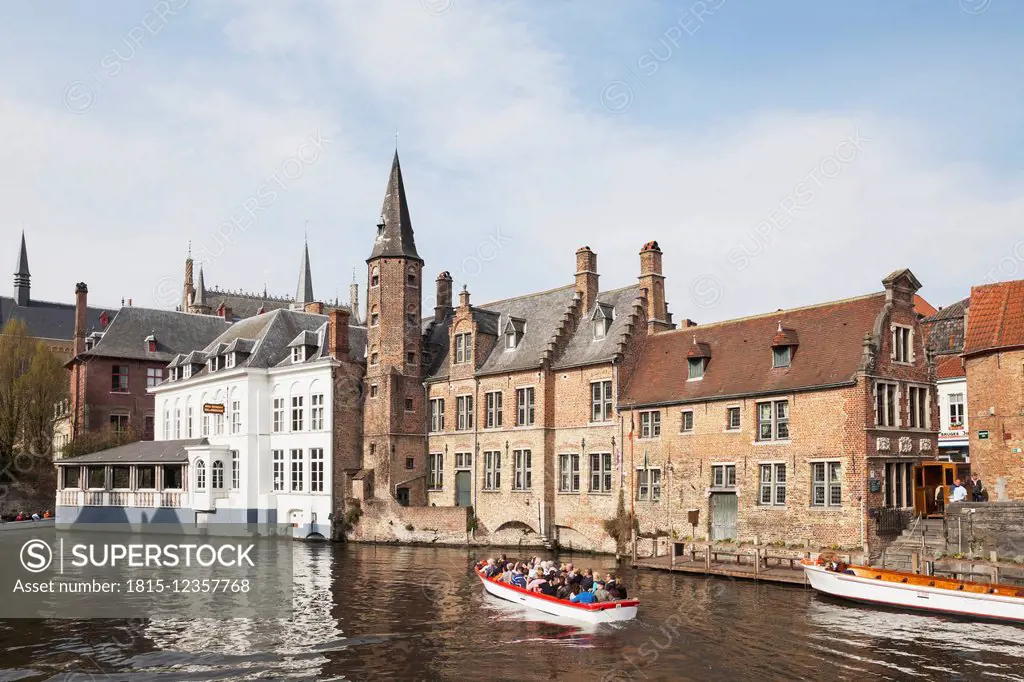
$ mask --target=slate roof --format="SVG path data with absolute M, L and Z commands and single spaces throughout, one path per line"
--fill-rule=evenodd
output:
M 304 247 L 303 255 L 300 267 L 300 273 L 296 292 L 295 301 L 303 303 L 310 303 L 315 301 L 313 292 L 312 277 L 309 262 L 308 242 Z
M 634 304 L 638 302 L 641 290 L 639 284 L 597 294 L 595 306 L 585 313 L 579 326 L 562 355 L 552 366 L 556 369 L 610 361 L 619 351 L 630 323 Z M 606 314 L 610 308 L 612 316 L 612 322 L 603 339 L 594 339 L 591 320 L 598 306 L 603 307 Z M 646 334 L 646 328 L 641 332 Z
M 222 304 L 231 309 L 234 321 L 256 316 L 261 308 L 266 312 L 281 309 L 290 309 L 295 300 L 289 297 L 275 297 L 264 294 L 235 291 L 225 291 L 214 287 L 206 290 L 206 300 L 211 310 L 214 314 Z M 338 309 L 349 310 L 349 306 L 341 304 L 336 301 L 332 303 L 324 303 L 324 310 L 325 314 L 331 310 Z
M 20 320 L 24 322 L 29 336 L 37 338 L 61 340 L 72 340 L 74 336 L 75 316 L 75 304 L 70 304 L 32 300 L 29 306 L 18 306 L 14 298 L 0 296 L 0 328 L 11 320 Z M 111 319 L 117 310 L 113 308 L 107 309 L 87 306 L 86 321 L 86 332 L 103 329 L 99 318 L 105 311 Z
M 186 447 L 209 444 L 206 438 L 198 439 L 153 441 L 138 441 L 109 449 L 73 457 L 55 459 L 54 464 L 62 466 L 89 464 L 171 463 L 183 463 L 187 461 Z
M 885 292 L 850 299 L 660 333 L 649 336 L 635 372 L 624 392 L 620 403 L 642 405 L 681 403 L 764 393 L 783 392 L 852 382 L 861 364 L 864 334 L 872 331 L 875 320 L 885 302 Z M 797 333 L 799 341 L 789 368 L 773 368 L 771 343 L 780 325 Z M 682 361 L 694 344 L 694 339 L 700 344 L 707 344 L 712 355 L 702 380 L 688 381 L 688 364 Z
M 937 359 L 936 364 L 936 379 L 941 380 L 945 379 L 966 378 L 966 373 L 962 359 L 959 355 L 947 355 Z
M 937 355 L 956 354 L 963 352 L 965 337 L 965 317 L 968 311 L 970 303 L 970 298 L 966 298 L 936 312 L 933 316 L 923 319 L 922 324 L 928 331 L 928 342 Z
M 396 149 L 381 211 L 381 218 L 383 222 L 383 230 L 376 238 L 369 260 L 381 257 L 402 257 L 419 259 L 416 249 L 411 221 L 398 154 Z
M 177 355 L 205 345 L 225 331 L 230 325 L 219 317 L 189 314 L 175 311 L 130 306 L 121 308 L 111 322 L 98 343 L 90 349 L 82 352 L 78 357 L 102 357 L 169 362 Z M 151 334 L 155 336 L 157 350 L 151 353 L 145 341 Z
M 1024 280 L 1011 281 L 972 287 L 964 351 L 966 355 L 1006 348 L 1024 346 Z

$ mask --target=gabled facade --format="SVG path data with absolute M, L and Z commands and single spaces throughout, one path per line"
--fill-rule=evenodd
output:
M 936 385 L 940 418 L 938 445 L 940 458 L 960 462 L 970 462 L 969 437 L 970 430 L 967 395 L 967 375 L 963 356 L 967 315 L 970 307 L 970 299 L 966 298 L 938 311 L 921 321 L 927 330 L 930 345 L 935 355 L 936 373 Z
M 914 508 L 913 466 L 935 456 L 938 422 L 933 375 L 913 300 L 920 283 L 905 269 L 883 279 L 884 292 L 858 298 L 683 329 L 651 336 L 619 404 L 633 435 L 628 446 L 633 493 L 642 532 L 667 533 L 716 540 L 732 539 L 790 543 L 807 541 L 817 546 L 878 547 L 871 511 L 884 507 Z M 691 527 L 686 516 L 689 509 L 698 510 L 698 522 Z

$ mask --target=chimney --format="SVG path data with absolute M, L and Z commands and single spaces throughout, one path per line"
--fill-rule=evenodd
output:
M 323 314 L 324 304 L 321 302 L 314 302 L 310 303 L 306 303 L 304 306 L 304 312 L 316 314 Z
M 340 309 L 333 309 L 328 314 L 328 349 L 331 356 L 337 359 L 348 354 L 349 350 L 349 322 L 350 314 L 348 310 Z
M 452 309 L 452 291 L 453 281 L 449 271 L 443 271 L 438 276 L 436 280 L 436 303 L 434 313 L 435 322 L 440 322 Z
M 85 340 L 87 320 L 87 297 L 88 291 L 87 286 L 84 282 L 76 283 L 75 296 L 76 300 L 75 305 L 74 351 L 76 356 L 85 351 Z
M 460 293 L 460 308 L 470 308 L 470 294 L 468 291 L 467 285 L 464 284 L 461 292 Z
M 226 321 L 231 322 L 233 318 L 233 312 L 231 308 L 222 303 L 219 307 L 218 311 L 218 315 L 222 317 Z
M 586 314 L 596 302 L 598 291 L 597 254 L 592 251 L 589 246 L 584 246 L 576 251 L 576 272 L 575 276 L 576 290 L 582 294 L 582 309 Z
M 640 253 L 640 261 L 641 271 L 638 279 L 646 300 L 648 324 L 648 334 L 672 328 L 667 312 L 664 288 L 664 277 L 662 273 L 662 252 L 657 242 L 652 241 L 645 244 Z

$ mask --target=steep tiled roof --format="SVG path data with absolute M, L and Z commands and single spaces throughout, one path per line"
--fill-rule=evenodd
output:
M 624 393 L 622 403 L 638 405 L 694 401 L 763 393 L 790 391 L 851 382 L 860 366 L 864 335 L 872 331 L 876 317 L 885 303 L 885 293 L 878 293 L 856 298 L 660 333 L 649 337 L 637 368 Z M 771 345 L 780 325 L 797 333 L 799 341 L 789 368 L 773 368 Z M 683 359 L 693 347 L 695 337 L 700 344 L 707 344 L 711 355 L 702 380 L 688 381 L 688 364 Z
M 920 315 L 927 317 L 935 315 L 937 311 L 931 304 L 918 294 L 914 294 L 914 303 L 915 311 Z
M 1011 281 L 972 287 L 964 353 L 970 354 L 1010 347 L 1024 346 L 1024 280 Z
M 89 350 L 83 351 L 79 357 L 102 357 L 170 362 L 178 353 L 185 353 L 194 348 L 204 346 L 223 332 L 229 326 L 227 322 L 217 317 L 138 307 L 123 307 L 112 320 L 99 342 Z M 150 352 L 145 341 L 152 334 L 156 339 L 156 351 Z
M 936 364 L 936 377 L 940 380 L 966 377 L 966 373 L 963 364 L 962 358 L 958 355 L 946 355 L 937 359 Z
M 75 304 L 70 304 L 31 300 L 29 306 L 18 306 L 13 298 L 0 296 L 0 327 L 11 320 L 22 320 L 25 324 L 30 337 L 60 340 L 72 340 L 74 336 L 75 316 Z M 116 309 L 106 309 L 87 306 L 86 323 L 86 332 L 104 330 L 100 320 L 101 315 L 106 311 L 110 319 L 114 317 Z

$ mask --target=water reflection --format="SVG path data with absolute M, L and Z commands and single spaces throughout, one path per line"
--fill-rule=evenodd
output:
M 641 598 L 640 616 L 632 623 L 592 626 L 556 619 L 486 595 L 469 569 L 475 556 L 468 551 L 434 548 L 299 545 L 293 554 L 293 618 L 260 620 L 164 619 L 133 623 L 110 621 L 0 621 L 0 679 L 63 680 L 73 671 L 95 674 L 96 680 L 223 680 L 340 679 L 463 680 L 474 675 L 489 679 L 572 680 L 761 680 L 822 678 L 833 680 L 902 679 L 1024 680 L 1024 629 L 871 609 L 823 599 L 805 589 L 647 572 L 620 571 L 632 595 Z M 574 558 L 578 565 L 614 571 L 614 561 L 606 557 Z

